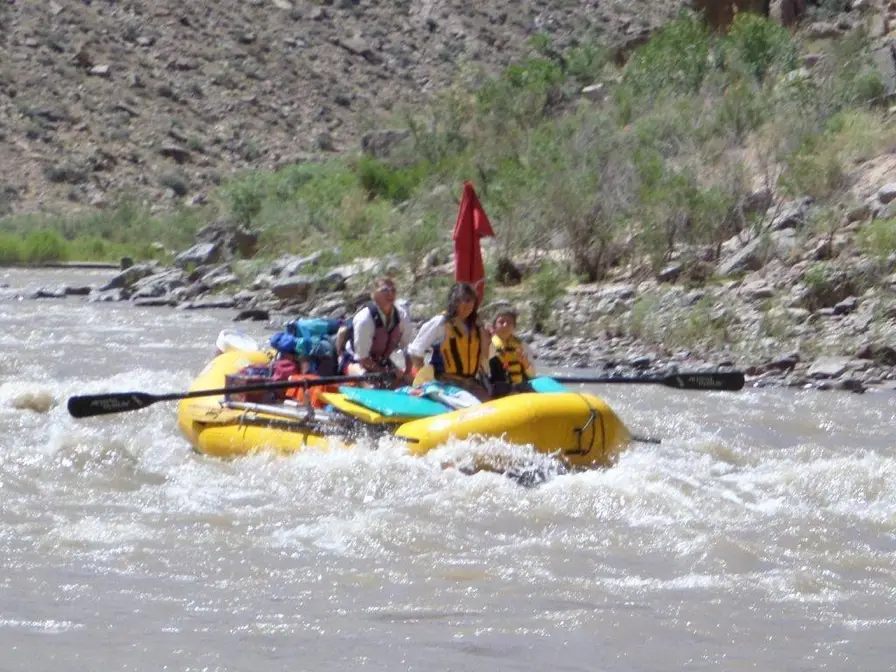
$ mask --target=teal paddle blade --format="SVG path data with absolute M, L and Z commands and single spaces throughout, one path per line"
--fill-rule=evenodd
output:
M 338 389 L 346 398 L 364 407 L 388 417 L 409 417 L 420 418 L 445 413 L 450 410 L 447 406 L 421 396 L 414 396 L 389 390 L 372 389 L 344 386 Z
M 530 380 L 529 383 L 533 391 L 540 393 L 545 393 L 568 392 L 568 391 L 563 384 L 552 378 L 548 377 L 537 377 Z

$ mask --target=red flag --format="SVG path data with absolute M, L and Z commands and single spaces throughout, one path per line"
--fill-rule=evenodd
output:
M 480 302 L 484 293 L 485 275 L 480 246 L 480 238 L 494 236 L 494 232 L 471 182 L 465 182 L 453 235 L 455 252 L 455 281 L 460 282 L 468 282 L 474 285 Z

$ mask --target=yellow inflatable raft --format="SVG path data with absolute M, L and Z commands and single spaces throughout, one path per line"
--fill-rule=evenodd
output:
M 263 450 L 293 453 L 308 447 L 324 449 L 336 446 L 351 446 L 345 431 L 336 431 L 351 425 L 365 427 L 380 426 L 407 443 L 410 454 L 422 455 L 452 438 L 463 439 L 476 435 L 498 437 L 513 443 L 530 445 L 542 453 L 555 454 L 573 467 L 605 466 L 632 439 L 628 429 L 602 399 L 586 393 L 560 392 L 543 394 L 529 393 L 510 396 L 468 408 L 421 419 L 407 419 L 382 416 L 361 406 L 353 406 L 341 394 L 326 395 L 336 409 L 329 413 L 318 412 L 311 418 L 302 406 L 233 403 L 222 397 L 203 397 L 181 400 L 178 410 L 179 425 L 197 452 L 220 457 L 235 457 Z M 261 352 L 229 351 L 212 360 L 190 386 L 192 390 L 225 388 L 225 377 L 248 366 L 268 363 L 268 354 Z

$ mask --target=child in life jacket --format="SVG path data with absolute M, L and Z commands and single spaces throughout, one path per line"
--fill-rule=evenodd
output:
M 526 389 L 528 381 L 536 376 L 533 356 L 528 346 L 515 335 L 518 313 L 510 306 L 501 306 L 495 316 L 490 330 L 492 334 L 491 341 L 493 352 L 489 362 L 489 374 L 494 396 L 500 396 L 501 392 L 522 391 Z

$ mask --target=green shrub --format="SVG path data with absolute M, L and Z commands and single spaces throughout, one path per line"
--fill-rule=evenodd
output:
M 311 167 L 301 164 L 285 166 L 271 175 L 271 179 L 272 185 L 270 189 L 270 194 L 272 198 L 282 201 L 285 201 L 296 196 L 303 187 L 314 179 L 315 175 L 315 171 Z
M 44 175 L 50 182 L 59 183 L 67 183 L 75 185 L 85 183 L 88 178 L 88 171 L 83 167 L 68 163 L 64 163 L 57 165 L 48 165 L 43 170 Z
M 229 212 L 237 224 L 250 225 L 261 210 L 264 201 L 263 186 L 260 176 L 253 173 L 240 179 L 232 181 L 224 188 L 224 195 Z
M 22 246 L 22 253 L 25 261 L 32 263 L 38 263 L 63 260 L 67 258 L 67 243 L 58 232 L 53 230 L 38 230 L 30 233 L 25 239 Z
M 545 261 L 540 266 L 538 271 L 533 278 L 534 287 L 533 320 L 533 326 L 536 332 L 543 332 L 549 327 L 554 310 L 554 302 L 565 292 L 565 286 L 568 281 L 568 275 L 555 262 Z
M 152 253 L 148 246 L 138 245 L 124 245 L 105 240 L 96 236 L 89 235 L 74 239 L 68 243 L 68 258 L 82 260 L 117 260 L 124 256 L 130 256 L 138 258 L 150 258 Z M 141 250 L 139 254 L 134 254 L 137 249 Z
M 385 198 L 393 202 L 398 203 L 409 200 L 424 174 L 427 166 L 419 164 L 405 168 L 397 168 L 375 158 L 364 155 L 358 162 L 357 169 L 358 181 L 371 199 L 378 197 Z
M 343 251 L 351 256 L 379 256 L 395 252 L 394 239 L 390 235 L 396 228 L 398 220 L 393 211 L 393 207 L 388 201 L 378 200 L 370 203 L 363 191 L 357 190 L 346 195 L 338 211 L 334 215 L 327 228 L 332 238 L 339 240 Z
M 36 232 L 43 232 L 61 240 L 66 250 L 64 255 L 56 254 L 47 259 L 114 260 L 126 255 L 136 258 L 146 258 L 145 254 L 155 242 L 169 249 L 183 249 L 192 243 L 196 232 L 204 222 L 205 215 L 195 208 L 179 208 L 164 215 L 153 216 L 143 206 L 126 198 L 110 209 L 62 216 L 42 215 L 19 215 L 0 219 L 0 236 L 5 234 L 17 239 L 27 239 Z M 51 249 L 49 238 L 45 242 L 33 241 L 35 255 L 40 248 Z M 23 252 L 21 261 L 30 261 L 27 254 Z
M 772 307 L 769 302 L 764 302 L 761 307 L 761 311 L 758 323 L 756 327 L 756 335 L 762 338 L 770 338 L 780 341 L 787 337 L 793 326 L 792 320 L 788 318 L 785 310 L 780 307 Z
M 753 76 L 758 82 L 762 82 L 772 73 L 787 73 L 797 66 L 798 48 L 788 29 L 777 22 L 755 14 L 738 13 L 724 42 L 728 69 Z
M 400 253 L 406 261 L 412 275 L 413 282 L 417 282 L 424 258 L 435 246 L 439 240 L 440 232 L 444 232 L 444 222 L 434 213 L 426 213 L 424 216 L 409 224 L 400 228 L 396 233 L 395 251 Z
M 764 91 L 744 80 L 738 80 L 728 86 L 716 107 L 716 127 L 721 130 L 730 133 L 736 143 L 743 143 L 751 133 L 760 127 L 765 121 L 769 113 L 769 103 Z
M 0 234 L 0 264 L 15 264 L 22 263 L 25 259 L 22 242 L 18 236 L 7 234 Z
M 608 58 L 606 50 L 597 47 L 591 44 L 573 46 L 564 55 L 566 66 L 566 76 L 579 86 L 585 86 L 593 84 L 599 78 L 607 64 Z
M 638 190 L 638 178 L 633 159 L 630 134 L 618 133 L 611 119 L 612 112 L 585 111 L 566 119 L 561 123 L 546 125 L 541 130 L 536 150 L 528 158 L 534 176 L 529 193 L 523 195 L 542 236 L 561 234 L 574 256 L 574 272 L 591 281 L 602 279 L 618 259 L 618 245 L 622 232 L 631 227 L 629 219 L 635 212 Z
M 873 259 L 869 264 L 867 260 L 863 262 L 844 266 L 836 266 L 822 262 L 817 262 L 805 270 L 801 279 L 804 287 L 802 306 L 810 310 L 834 306 L 839 302 L 851 296 L 860 296 L 866 289 L 879 283 L 888 272 L 886 263 L 876 263 Z
M 840 160 L 848 170 L 852 166 L 875 157 L 896 143 L 896 125 L 881 112 L 876 110 L 850 109 L 839 112 L 828 121 L 825 130 L 825 142 L 835 150 Z
M 729 330 L 733 325 L 734 317 L 717 298 L 708 294 L 694 304 L 681 319 L 674 320 L 664 329 L 663 334 L 664 343 L 674 346 L 685 347 L 694 347 L 694 344 L 704 344 L 714 347 L 718 347 L 730 341 Z
M 647 44 L 637 49 L 628 63 L 622 82 L 633 91 L 635 96 L 652 97 L 662 91 L 670 89 L 678 93 L 693 94 L 699 90 L 710 67 L 709 56 L 713 41 L 702 20 L 690 12 L 682 11 L 677 18 L 664 26 L 651 37 Z
M 885 260 L 891 255 L 896 253 L 896 219 L 882 219 L 870 222 L 861 229 L 858 235 L 858 244 L 865 254 Z
M 562 55 L 554 49 L 549 38 L 543 35 L 538 35 L 530 40 L 531 55 L 525 59 L 508 66 L 500 77 L 487 79 L 479 85 L 476 91 L 476 113 L 487 121 L 492 133 L 506 133 L 509 125 L 526 130 L 536 127 L 541 121 L 552 116 L 577 94 L 577 89 L 583 85 L 593 83 L 607 61 L 605 53 L 590 45 L 575 46 Z
M 640 147 L 648 148 L 668 157 L 694 152 L 699 141 L 698 132 L 703 116 L 699 100 L 692 96 L 670 95 L 662 95 L 655 107 L 633 121 L 632 126 L 637 141 Z
M 661 312 L 659 302 L 655 295 L 647 293 L 637 297 L 629 314 L 627 328 L 629 334 L 634 337 L 642 339 L 651 339 L 655 337 L 655 324 L 656 316 Z
M 816 69 L 822 85 L 819 91 L 821 109 L 829 116 L 841 110 L 851 107 L 864 107 L 883 102 L 885 90 L 880 71 L 872 59 L 871 43 L 866 33 L 856 29 L 841 40 L 837 40 Z
M 811 196 L 819 200 L 828 199 L 840 193 L 847 185 L 847 173 L 837 149 L 830 144 L 827 138 L 820 134 L 806 139 L 801 147 L 785 159 L 785 169 L 780 180 L 780 185 L 785 193 L 793 197 Z
M 640 230 L 639 243 L 642 252 L 648 256 L 655 271 L 668 261 L 674 251 L 682 244 L 690 246 L 717 245 L 735 233 L 730 215 L 737 202 L 738 194 L 724 185 L 701 183 L 694 168 L 686 165 L 680 166 L 661 157 L 658 152 L 642 149 L 636 156 L 641 186 L 639 198 L 643 223 Z
M 434 103 L 429 110 L 429 118 L 424 121 L 409 112 L 405 114 L 405 123 L 411 134 L 413 151 L 418 159 L 425 161 L 432 166 L 438 166 L 466 150 L 470 144 L 471 140 L 467 132 L 467 127 L 474 113 L 475 105 L 475 98 L 473 94 L 455 89 L 450 89 L 437 95 Z
M 812 290 L 817 290 L 823 288 L 826 284 L 828 280 L 828 276 L 827 265 L 823 263 L 814 263 L 804 272 L 802 280 L 804 284 Z
M 186 177 L 180 173 L 168 173 L 161 176 L 159 180 L 161 186 L 170 189 L 178 196 L 183 197 L 189 192 L 189 185 Z

